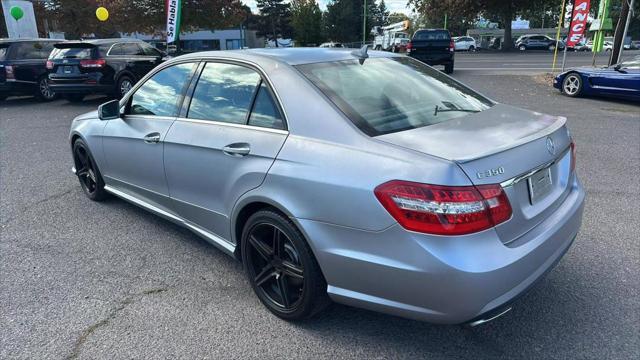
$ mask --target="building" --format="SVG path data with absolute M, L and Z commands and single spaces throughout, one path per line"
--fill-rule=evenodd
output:
M 192 32 L 184 32 L 179 35 L 180 50 L 186 52 L 190 52 L 216 50 L 230 50 L 234 49 L 264 47 L 265 45 L 265 39 L 257 36 L 256 30 L 238 29 L 212 30 L 203 30 Z M 147 34 L 136 33 L 132 34 L 122 34 L 122 38 L 134 38 L 146 41 L 152 44 L 162 50 L 166 50 L 166 40 L 161 33 L 153 34 Z

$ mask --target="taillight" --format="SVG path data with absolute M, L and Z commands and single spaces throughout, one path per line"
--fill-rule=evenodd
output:
M 454 41 L 455 40 L 451 39 L 449 48 L 450 52 L 454 52 L 455 50 L 455 46 Z
M 377 187 L 374 191 L 375 195 L 388 212 L 407 230 L 440 235 L 461 235 L 481 231 L 497 225 L 511 218 L 512 210 L 508 199 L 500 185 L 460 186 L 455 187 L 425 184 L 405 181 L 393 180 Z
M 413 47 L 412 42 L 408 42 L 406 46 L 406 52 L 408 53 L 412 51 Z
M 5 65 L 6 75 L 6 79 L 9 80 L 15 80 L 15 76 L 13 66 L 9 65 L 7 65 L 6 67 Z
M 54 65 L 52 61 L 50 60 L 49 59 L 46 63 L 46 68 L 50 70 L 52 70 L 54 67 Z
M 105 59 L 92 59 L 90 60 L 81 60 L 80 62 L 80 66 L 84 68 L 100 68 L 104 66 L 106 62 Z
M 574 142 L 573 141 L 570 143 L 571 159 L 571 163 L 570 168 L 572 172 L 575 170 L 576 162 L 576 147 Z

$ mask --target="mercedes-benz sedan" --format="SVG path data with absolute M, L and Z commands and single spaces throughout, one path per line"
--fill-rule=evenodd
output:
M 503 313 L 512 301 L 533 284 L 564 255 L 579 231 L 585 194 L 575 173 L 575 148 L 563 117 L 546 115 L 497 103 L 413 58 L 390 53 L 315 48 L 205 52 L 177 57 L 155 68 L 120 100 L 104 104 L 96 111 L 74 118 L 69 138 L 77 177 L 84 192 L 91 200 L 102 200 L 111 193 L 194 231 L 226 253 L 243 262 L 249 282 L 262 303 L 279 317 L 292 320 L 310 317 L 333 301 L 386 313 L 439 323 L 480 323 Z

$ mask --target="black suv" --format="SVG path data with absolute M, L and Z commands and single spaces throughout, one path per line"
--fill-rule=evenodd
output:
M 530 50 L 547 50 L 554 51 L 556 46 L 556 40 L 549 37 L 545 35 L 531 34 L 529 35 L 524 35 L 520 37 L 516 40 L 515 47 L 521 51 Z M 560 40 L 558 43 L 558 50 L 564 49 L 564 43 Z
M 455 49 L 454 42 L 448 30 L 444 29 L 420 29 L 415 32 L 411 40 L 407 45 L 406 50 L 408 55 L 421 61 L 429 65 L 444 65 L 446 73 L 451 74 L 454 68 L 454 53 Z
M 71 101 L 81 101 L 87 94 L 106 94 L 120 98 L 141 78 L 156 66 L 164 61 L 165 54 L 148 44 L 140 40 L 130 39 L 99 39 L 93 40 L 74 41 L 56 44 L 47 62 L 49 72 L 50 88 Z
M 9 96 L 18 95 L 34 95 L 40 99 L 46 101 L 55 99 L 55 94 L 49 87 L 47 76 L 46 61 L 55 43 L 61 42 L 59 40 L 45 39 L 0 39 L 0 101 Z

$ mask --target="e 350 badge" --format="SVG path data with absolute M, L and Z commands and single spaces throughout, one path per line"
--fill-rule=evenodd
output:
M 504 174 L 505 170 L 504 167 L 500 166 L 500 167 L 479 172 L 476 173 L 478 179 L 481 179 L 495 176 L 499 175 Z

